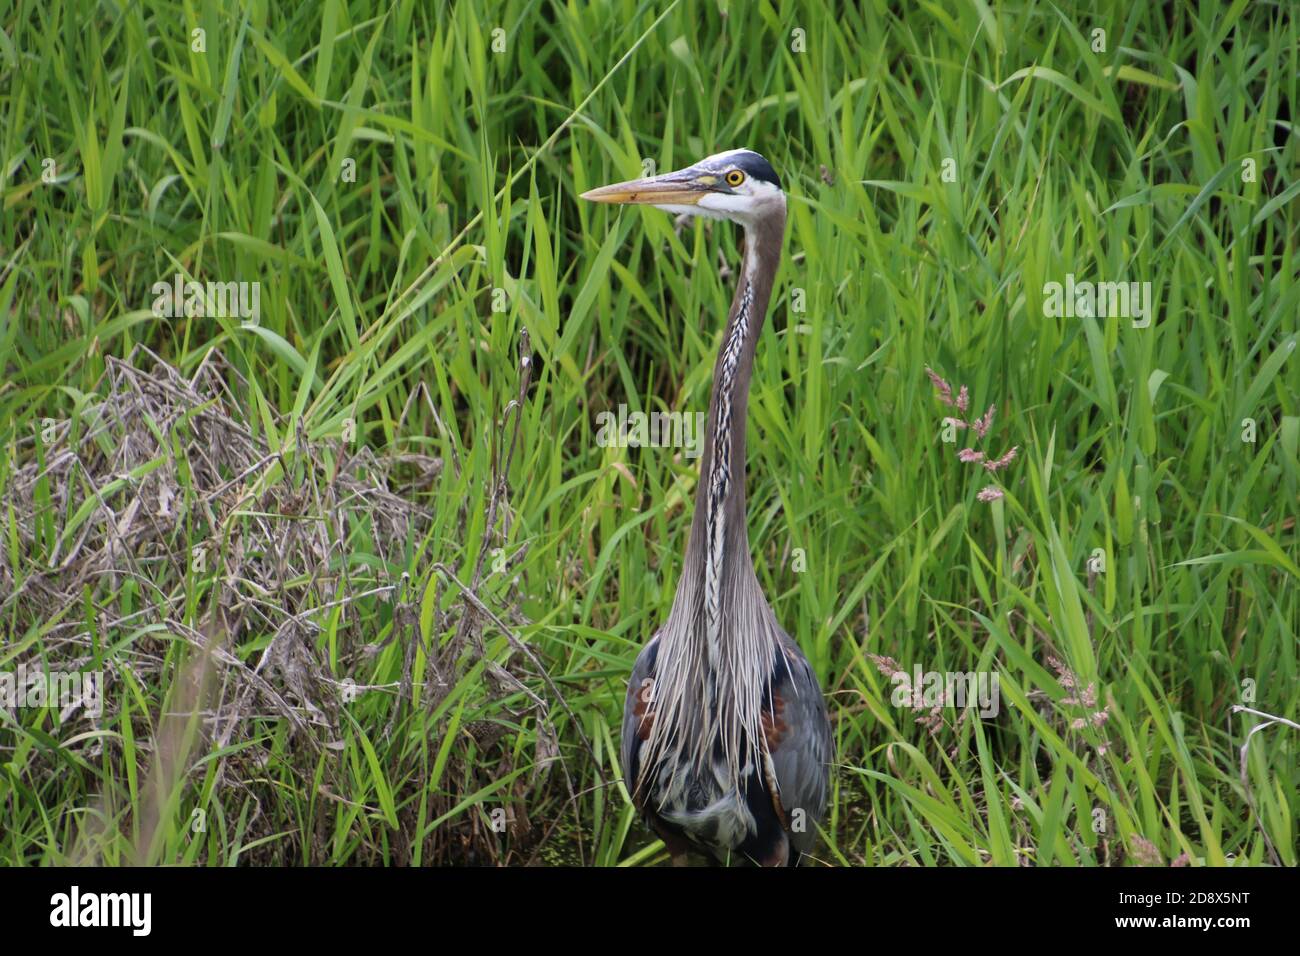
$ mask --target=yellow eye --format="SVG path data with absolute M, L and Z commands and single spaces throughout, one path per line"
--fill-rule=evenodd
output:
M 745 179 L 744 173 L 737 169 L 733 169 L 726 174 L 725 179 L 728 185 L 732 187 L 736 187 L 743 183 Z

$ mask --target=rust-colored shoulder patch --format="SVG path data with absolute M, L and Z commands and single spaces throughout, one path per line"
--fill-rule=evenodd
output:
M 771 696 L 771 708 L 764 707 L 760 716 L 762 730 L 769 752 L 776 750 L 780 745 L 787 733 L 788 729 L 783 717 L 783 713 L 785 706 L 784 701 L 779 693 L 773 692 Z
M 646 678 L 641 687 L 633 691 L 633 703 L 632 712 L 637 721 L 636 728 L 637 738 L 643 742 L 648 741 L 654 722 L 654 713 L 651 707 L 651 700 L 653 689 L 653 682 L 652 678 Z

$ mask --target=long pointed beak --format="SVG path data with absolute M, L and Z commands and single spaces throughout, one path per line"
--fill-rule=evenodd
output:
M 590 190 L 582 194 L 581 198 L 594 202 L 620 204 L 695 205 L 712 190 L 713 177 L 699 176 L 687 169 L 658 176 L 608 185 Z

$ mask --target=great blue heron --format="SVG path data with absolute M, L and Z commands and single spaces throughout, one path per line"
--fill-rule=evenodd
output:
M 632 798 L 679 866 L 692 845 L 722 863 L 734 856 L 767 866 L 794 865 L 811 849 L 826 803 L 833 741 L 819 683 L 800 647 L 781 629 L 760 587 L 750 556 L 746 526 L 745 483 L 747 402 L 754 355 L 780 260 L 786 219 L 786 202 L 779 178 L 768 160 L 751 150 L 721 152 L 678 172 L 591 189 L 582 198 L 603 203 L 648 204 L 672 213 L 728 219 L 744 226 L 744 262 L 716 361 L 698 489 L 683 569 L 668 619 L 637 657 L 629 682 L 622 729 L 622 766 Z

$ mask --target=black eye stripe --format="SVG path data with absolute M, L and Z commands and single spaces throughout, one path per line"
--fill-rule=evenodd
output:
M 773 184 L 777 189 L 781 189 L 782 185 L 779 177 L 769 162 L 761 155 L 751 150 L 737 150 L 729 159 L 728 169 L 737 171 L 743 176 L 742 183 L 751 180 Z

